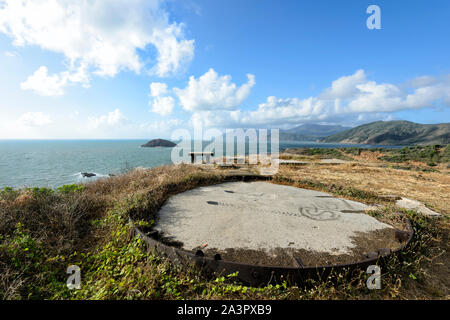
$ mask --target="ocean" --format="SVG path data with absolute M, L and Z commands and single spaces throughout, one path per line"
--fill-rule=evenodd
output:
M 0 188 L 9 187 L 17 188 L 26 187 L 47 187 L 54 188 L 66 184 L 80 183 L 109 176 L 109 174 L 119 174 L 132 168 L 139 167 L 150 168 L 171 163 L 171 148 L 144 148 L 140 147 L 147 140 L 0 140 Z M 323 147 L 327 148 L 355 146 L 364 147 L 379 147 L 381 146 L 359 145 L 329 144 L 320 143 L 291 141 L 293 142 L 280 142 L 280 149 L 292 147 Z M 87 178 L 82 177 L 81 172 L 95 173 L 97 177 Z

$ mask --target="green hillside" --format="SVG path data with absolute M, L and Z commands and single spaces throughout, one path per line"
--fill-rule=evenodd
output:
M 286 130 L 280 130 L 280 141 L 315 141 L 320 138 L 329 136 L 349 129 L 350 128 L 338 125 L 331 125 L 309 124 L 303 124 L 296 127 Z
M 371 123 L 362 125 L 333 135 L 320 139 L 321 142 L 338 143 L 345 143 L 383 145 L 419 145 L 446 144 L 450 144 L 450 123 L 434 124 L 420 124 L 407 121 L 378 121 Z

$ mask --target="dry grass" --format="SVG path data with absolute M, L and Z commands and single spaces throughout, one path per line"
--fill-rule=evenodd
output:
M 41 296 L 46 295 L 50 289 L 48 281 L 60 279 L 63 275 L 64 264 L 60 258 L 86 248 L 86 244 L 91 244 L 95 237 L 92 231 L 91 221 L 103 215 L 107 207 L 103 197 L 80 191 L 66 192 L 42 188 L 35 188 L 16 191 L 7 189 L 0 192 L 0 297 L 7 299 Z
M 436 232 L 427 247 L 427 254 L 422 257 L 417 267 L 417 273 L 421 274 L 419 281 L 413 274 L 403 280 L 398 290 L 398 296 L 404 299 L 424 299 L 434 297 L 450 298 L 450 245 L 449 241 L 450 227 L 449 219 L 450 211 L 450 175 L 446 164 L 441 164 L 437 166 L 440 171 L 432 172 L 405 170 L 390 168 L 392 164 L 378 160 L 383 154 L 379 152 L 362 151 L 359 155 L 349 155 L 355 160 L 351 163 L 336 165 L 324 165 L 314 164 L 315 157 L 311 157 L 311 164 L 303 166 L 280 166 L 279 175 L 293 180 L 308 181 L 320 184 L 343 186 L 350 186 L 359 190 L 382 196 L 387 195 L 402 196 L 421 201 L 430 208 L 442 214 L 442 218 L 433 222 Z M 399 166 L 415 166 L 419 168 L 426 168 L 427 164 L 417 161 L 407 161 Z M 301 159 L 308 161 L 308 156 Z
M 445 214 L 450 214 L 450 175 L 437 172 L 414 172 L 406 170 L 400 170 L 367 165 L 356 163 L 351 164 L 329 165 L 309 165 L 296 167 L 286 166 L 280 167 L 279 174 L 284 176 L 288 176 L 295 179 L 308 179 L 323 183 L 331 183 L 339 185 L 350 186 L 362 190 L 376 193 L 379 195 L 397 195 L 419 200 L 438 212 Z
M 157 211 L 171 195 L 203 185 L 218 183 L 227 179 L 228 170 L 217 170 L 210 166 L 179 165 L 158 167 L 151 170 L 137 169 L 122 175 L 86 184 L 82 190 L 65 192 L 51 192 L 47 189 L 22 190 L 18 191 L 11 190 L 0 192 L 0 295 L 5 299 L 42 298 L 62 299 L 68 298 L 111 299 L 138 298 L 156 299 L 191 298 L 207 299 L 216 298 L 288 299 L 371 298 L 364 285 L 364 278 L 359 278 L 352 282 L 341 282 L 337 288 L 330 282 L 319 284 L 313 289 L 305 291 L 295 287 L 286 288 L 282 286 L 253 289 L 231 284 L 221 278 L 216 281 L 207 281 L 194 272 L 180 270 L 166 261 L 145 251 L 136 239 L 130 238 L 128 216 L 151 223 Z M 443 173 L 432 172 L 420 173 L 357 163 L 340 165 L 311 165 L 295 167 L 280 167 L 279 174 L 292 180 L 310 180 L 319 183 L 346 187 L 351 186 L 361 191 L 363 196 L 375 197 L 380 194 L 397 194 L 423 201 L 439 212 L 449 214 L 449 176 Z M 447 297 L 449 284 L 448 225 L 444 220 L 439 226 L 440 230 L 435 233 L 427 231 L 427 222 L 421 228 L 434 237 L 429 254 L 424 254 L 417 249 L 409 265 L 400 265 L 393 271 L 401 273 L 387 275 L 388 283 L 384 291 L 375 293 L 374 298 L 420 298 Z M 83 269 L 84 288 L 79 291 L 69 293 L 65 287 L 65 270 L 68 264 L 79 264 Z M 420 271 L 413 265 L 420 262 L 423 275 L 420 282 L 410 279 L 404 270 Z M 421 249 L 428 244 L 428 240 L 417 239 Z
M 136 219 L 150 220 L 166 199 L 176 192 L 182 192 L 202 184 L 210 184 L 221 180 L 222 174 L 218 173 L 213 174 L 193 166 L 181 165 L 179 166 L 164 166 L 150 170 L 137 169 L 122 175 L 89 183 L 83 186 L 70 186 L 60 190 L 41 188 L 14 190 L 8 188 L 0 192 L 0 298 L 7 299 L 32 298 L 48 298 L 65 286 L 67 260 L 78 260 L 81 254 L 91 254 L 104 245 L 110 245 L 112 232 L 116 232 L 117 224 L 102 224 L 103 219 L 109 219 L 111 210 L 120 210 Z

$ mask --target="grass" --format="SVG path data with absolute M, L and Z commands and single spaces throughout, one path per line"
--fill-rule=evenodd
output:
M 313 156 L 320 159 L 325 159 L 334 158 L 344 160 L 351 160 L 353 159 L 349 157 L 344 155 L 339 149 L 333 148 L 294 148 L 287 150 L 287 152 L 292 155 L 301 156 Z
M 404 147 L 400 149 L 391 149 L 385 156 L 381 157 L 381 160 L 391 162 L 395 162 L 397 163 L 411 161 L 417 161 L 425 163 L 429 166 L 436 166 L 436 163 L 450 163 L 450 145 L 445 146 L 437 145 L 431 145 L 429 146 L 424 146 Z
M 308 179 L 293 179 L 288 176 L 282 174 L 278 174 L 273 178 L 272 182 L 280 184 L 295 186 L 300 188 L 304 188 L 322 191 L 331 193 L 337 196 L 344 197 L 350 199 L 364 202 L 368 204 L 375 204 L 389 202 L 393 200 L 388 200 L 375 194 L 374 192 L 370 192 L 356 189 L 352 187 L 333 184 L 327 184 Z
M 347 147 L 343 148 L 338 148 L 343 152 L 352 155 L 360 155 L 362 151 L 379 152 L 384 152 L 389 149 L 381 148 L 369 148 L 351 147 Z
M 290 148 L 283 153 L 281 157 L 288 158 L 302 157 L 301 160 L 312 160 L 307 158 L 310 157 L 317 159 L 334 158 L 351 161 L 372 160 L 388 163 L 404 164 L 402 165 L 391 165 L 391 167 L 405 170 L 428 171 L 433 171 L 439 164 L 443 164 L 442 168 L 450 168 L 450 145 L 430 145 L 428 146 L 415 146 L 405 147 L 398 149 L 374 148 L 347 147 L 341 148 Z
M 17 190 L 6 188 L 0 192 L 0 298 L 40 298 L 47 297 L 63 284 L 66 259 L 80 248 L 85 246 L 92 236 L 91 220 L 103 214 L 106 203 L 94 194 L 83 191 L 84 187 L 76 186 L 65 186 L 56 191 L 45 188 L 37 188 Z
M 204 170 L 194 166 L 181 165 L 160 167 L 150 170 L 136 169 L 125 174 L 87 184 L 83 186 L 75 185 L 64 186 L 56 190 L 41 188 L 17 190 L 6 188 L 0 192 L 0 298 L 5 299 L 366 299 L 445 298 L 449 289 L 437 282 L 443 271 L 439 269 L 433 275 L 432 282 L 428 277 L 429 265 L 436 266 L 446 257 L 441 252 L 447 247 L 448 220 L 430 220 L 412 211 L 405 211 L 412 221 L 417 236 L 408 251 L 392 259 L 382 270 L 382 289 L 371 291 L 366 286 L 367 274 L 363 271 L 350 275 L 345 272 L 336 272 L 321 281 L 311 281 L 300 287 L 286 283 L 273 284 L 260 288 L 245 287 L 234 279 L 236 275 L 223 275 L 213 279 L 206 279 L 194 269 L 185 270 L 148 251 L 143 243 L 137 237 L 133 237 L 128 219 L 132 217 L 144 230 L 152 226 L 156 212 L 171 195 L 200 186 L 221 182 L 228 178 L 219 171 Z M 300 178 L 291 171 L 285 171 L 275 178 L 275 182 L 328 191 L 338 195 L 371 203 L 389 202 L 371 191 L 322 180 Z M 81 290 L 68 290 L 66 286 L 66 268 L 73 263 L 81 268 L 82 285 Z M 372 214 L 389 216 L 389 211 Z
M 351 186 L 357 189 L 375 193 L 379 195 L 388 195 L 393 194 L 418 200 L 424 203 L 432 209 L 450 215 L 450 172 L 442 164 L 438 167 L 429 167 L 418 162 L 406 163 L 397 163 L 385 162 L 378 159 L 382 154 L 377 151 L 369 151 L 363 150 L 359 156 L 354 156 L 354 160 L 350 163 L 331 166 L 323 163 L 320 167 L 315 166 L 313 161 L 305 156 L 303 160 L 311 164 L 296 167 L 280 166 L 279 173 L 294 180 L 309 180 L 320 183 L 342 186 Z

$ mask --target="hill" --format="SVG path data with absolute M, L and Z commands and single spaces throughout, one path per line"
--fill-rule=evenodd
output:
M 316 141 L 318 138 L 325 137 L 347 130 L 350 127 L 345 127 L 338 125 L 331 125 L 309 124 L 302 124 L 302 125 L 286 130 L 280 130 L 280 140 L 285 141 Z
M 143 145 L 140 146 L 142 147 L 172 147 L 176 146 L 176 144 L 170 141 L 162 139 L 152 139 L 154 140 L 150 140 L 150 141 Z
M 450 144 L 450 123 L 434 124 L 422 124 L 406 121 L 378 121 L 371 123 L 362 125 L 333 135 L 320 139 L 321 142 L 336 143 L 345 143 L 383 145 L 419 145 L 446 144 Z

